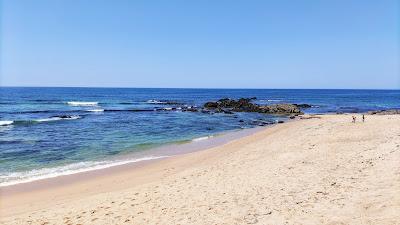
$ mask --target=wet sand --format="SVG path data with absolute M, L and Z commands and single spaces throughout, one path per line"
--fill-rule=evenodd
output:
M 63 182 L 50 179 L 44 180 L 37 186 L 27 184 L 18 188 L 1 189 L 0 210 L 1 224 L 257 224 L 399 224 L 400 200 L 400 115 L 381 115 L 367 116 L 366 122 L 351 123 L 351 115 L 324 115 L 278 125 L 206 150 L 176 156 L 150 163 L 127 165 L 122 168 L 108 168 L 106 173 L 87 175 L 80 174 L 71 175 Z

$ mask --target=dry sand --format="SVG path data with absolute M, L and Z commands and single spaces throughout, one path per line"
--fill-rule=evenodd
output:
M 35 188 L 29 183 L 18 189 L 2 189 L 1 202 L 1 224 L 400 224 L 400 115 L 380 115 L 368 116 L 366 122 L 351 123 L 351 115 L 325 115 L 318 118 L 300 120 L 275 126 L 221 146 L 115 172 L 109 172 L 102 176 L 95 176 L 59 184 L 52 178 Z

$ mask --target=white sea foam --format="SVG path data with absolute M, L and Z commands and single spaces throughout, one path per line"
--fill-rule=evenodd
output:
M 71 101 L 66 103 L 69 105 L 74 106 L 94 106 L 98 105 L 98 102 L 85 102 L 75 101 Z
M 16 172 L 5 174 L 0 174 L 0 187 L 8 186 L 17 184 L 30 182 L 43 179 L 52 178 L 65 175 L 68 175 L 85 172 L 117 166 L 132 163 L 157 159 L 169 157 L 167 156 L 149 156 L 135 159 L 116 161 L 102 161 L 96 162 L 92 161 L 75 163 L 73 164 L 51 168 L 46 168 L 33 170 L 25 172 Z
M 48 122 L 62 120 L 70 120 L 79 119 L 80 117 L 81 116 L 76 116 L 60 117 L 56 116 L 54 117 L 39 119 L 33 120 L 36 122 Z
M 87 112 L 104 112 L 104 109 L 89 109 L 91 110 L 87 110 Z
M 164 102 L 152 99 L 153 100 L 148 100 L 147 103 L 154 104 L 164 104 L 167 102 Z
M 0 126 L 5 126 L 10 125 L 14 123 L 14 121 L 0 121 Z
M 258 101 L 265 102 L 279 102 L 283 100 L 275 99 L 267 99 L 265 100 L 260 100 Z
M 167 107 L 162 109 L 166 110 L 172 110 L 172 108 L 170 107 Z
M 208 139 L 214 136 L 211 135 L 210 136 L 206 136 L 192 139 L 192 143 L 193 142 L 203 141 Z

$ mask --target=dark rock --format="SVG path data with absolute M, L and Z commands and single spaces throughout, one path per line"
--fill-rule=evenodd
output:
M 61 115 L 59 116 L 52 116 L 49 118 L 58 118 L 65 119 L 69 119 L 73 118 L 73 116 L 67 115 Z
M 236 101 L 228 98 L 218 100 L 217 102 L 208 102 L 203 105 L 206 110 L 212 110 L 216 112 L 253 112 L 273 114 L 302 114 L 298 106 L 291 104 L 277 104 L 260 106 L 251 102 L 252 98 L 242 98 Z
M 198 109 L 192 106 L 185 106 L 187 107 L 182 107 L 182 111 L 196 112 L 200 111 Z
M 262 126 L 264 126 L 272 124 L 273 123 L 269 122 L 262 121 L 257 125 Z
M 251 102 L 252 99 L 248 98 L 242 98 L 237 101 L 232 99 L 226 98 L 222 99 L 221 99 L 216 102 L 208 102 L 204 104 L 204 108 L 211 109 L 231 109 L 228 111 L 246 112 L 255 111 L 258 106 L 252 103 Z
M 259 110 L 258 112 L 273 114 L 302 114 L 302 113 L 299 108 L 295 105 L 291 104 L 275 104 L 271 105 L 259 106 Z
M 372 111 L 367 112 L 369 113 L 367 114 L 374 115 L 391 115 L 400 114 L 400 109 L 390 109 L 386 110 Z
M 279 121 L 276 123 L 284 123 L 284 121 Z
M 300 108 L 310 108 L 313 106 L 309 104 L 292 104 Z
M 213 111 L 216 113 L 221 113 L 225 111 L 221 108 L 217 108 Z
M 295 116 L 291 116 L 288 118 L 292 119 L 295 119 Z
M 202 113 L 209 114 L 211 115 L 215 113 L 215 112 L 207 110 L 201 110 Z
M 218 103 L 216 102 L 208 102 L 204 104 L 204 107 L 207 108 L 214 109 L 212 108 L 217 108 L 218 107 Z
M 198 112 L 198 109 L 194 108 L 189 108 L 187 109 L 186 110 L 186 111 L 193 112 Z

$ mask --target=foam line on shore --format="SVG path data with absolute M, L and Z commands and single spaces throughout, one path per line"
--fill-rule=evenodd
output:
M 200 137 L 191 139 L 189 143 L 182 145 L 178 143 L 165 143 L 165 145 L 153 148 L 148 156 L 132 156 L 127 159 L 119 159 L 99 161 L 91 161 L 79 162 L 67 165 L 55 167 L 38 169 L 27 171 L 0 174 L 0 187 L 3 187 L 32 182 L 34 181 L 41 180 L 80 173 L 93 171 L 137 162 L 148 161 L 170 157 L 190 152 L 199 151 L 223 144 L 236 139 L 252 134 L 261 129 L 266 129 L 263 127 L 258 127 L 242 130 L 234 130 L 217 134 Z
M 147 156 L 147 157 L 118 161 L 101 161 L 97 162 L 93 161 L 81 162 L 58 167 L 37 169 L 25 172 L 15 172 L 8 174 L 0 174 L 0 187 L 8 186 L 40 180 L 49 178 L 53 178 L 61 176 L 70 175 L 85 172 L 102 169 L 133 163 L 158 159 L 169 157 L 170 156 Z
M 213 135 L 208 135 L 210 136 L 206 136 L 192 139 L 192 143 L 193 142 L 203 141 L 213 137 Z

